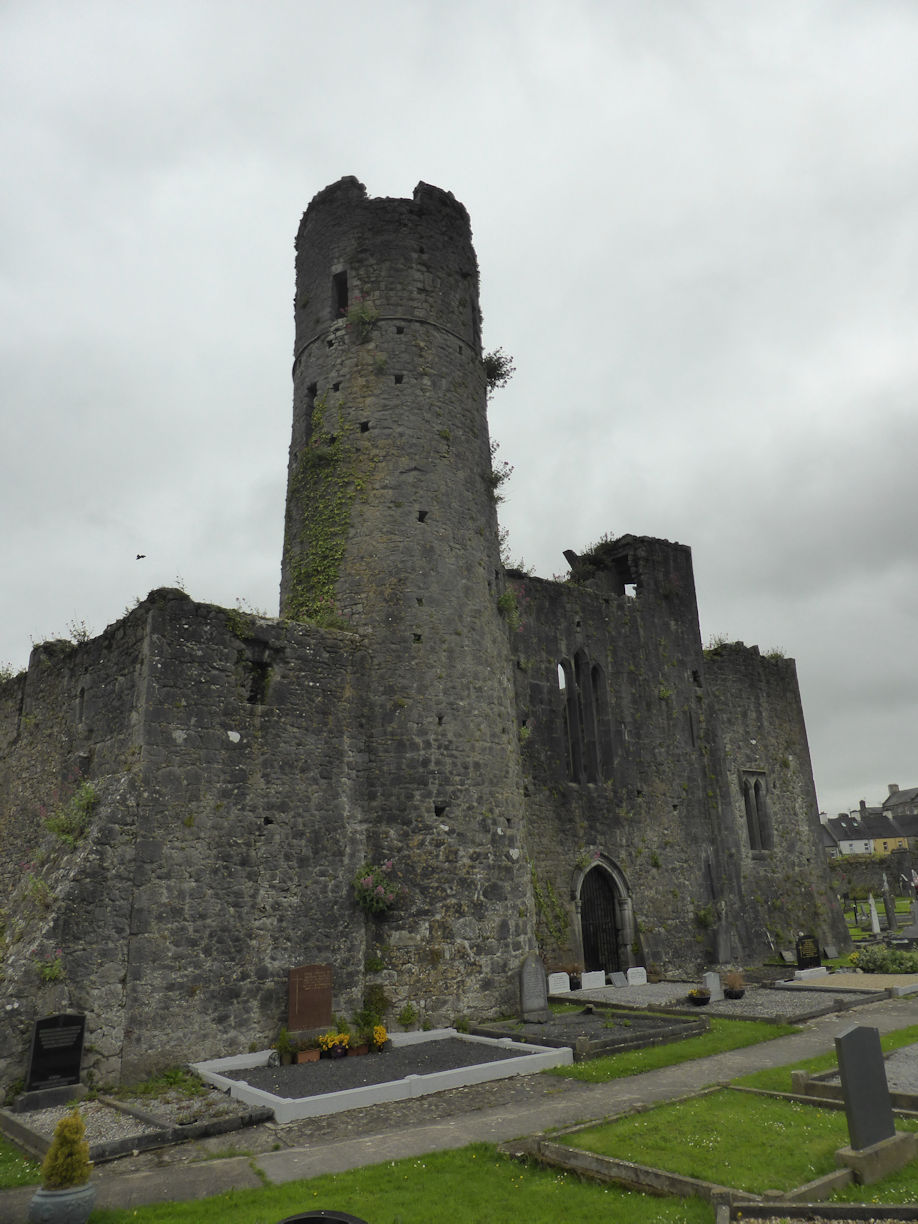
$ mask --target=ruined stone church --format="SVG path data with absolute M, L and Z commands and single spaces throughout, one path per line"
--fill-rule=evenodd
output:
M 178 590 L 158 590 L 94 640 L 36 645 L 25 673 L 0 684 L 0 889 L 4 928 L 0 1015 L 0 1082 L 21 1076 L 33 1019 L 64 1010 L 87 1014 L 85 1068 L 104 1084 L 177 1062 L 268 1045 L 286 1019 L 287 970 L 305 962 L 332 965 L 335 1012 L 354 1013 L 372 983 L 432 1024 L 512 1011 L 521 961 L 536 948 L 551 967 L 621 970 L 635 964 L 693 976 L 703 965 L 753 963 L 805 930 L 839 944 L 846 934 L 822 859 L 813 779 L 794 663 L 737 643 L 702 650 L 689 548 L 632 534 L 568 554 L 568 579 L 545 581 L 501 566 L 487 417 L 488 372 L 481 346 L 477 267 L 466 210 L 448 192 L 420 183 L 411 199 L 370 198 L 356 178 L 344 178 L 312 199 L 297 233 L 293 414 L 278 619 L 197 603 Z M 368 914 L 356 903 L 353 882 L 363 867 L 391 862 L 400 897 L 388 913 Z

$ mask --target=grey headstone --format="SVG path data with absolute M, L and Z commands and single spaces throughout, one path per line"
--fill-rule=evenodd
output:
M 548 976 L 548 992 L 551 994 L 570 993 L 571 989 L 570 976 L 564 972 L 554 972 Z
M 835 1043 L 843 1091 L 851 1147 L 856 1150 L 864 1149 L 891 1137 L 896 1133 L 879 1033 L 877 1029 L 854 1025 L 835 1039 Z
M 594 989 L 604 987 L 606 983 L 604 971 L 588 971 L 581 974 L 581 989 Z
M 710 993 L 710 1001 L 715 1002 L 723 1000 L 724 998 L 720 975 L 716 972 L 706 972 L 703 976 L 703 985 Z
M 879 935 L 881 930 L 875 901 L 871 892 L 868 897 L 868 902 L 870 917 L 870 926 L 871 932 L 875 935 Z
M 647 975 L 645 967 L 633 967 L 628 969 L 627 974 L 627 979 L 628 985 L 642 985 L 647 983 Z
M 611 985 L 618 988 L 626 987 L 629 983 L 627 977 L 624 973 L 616 971 L 610 975 L 611 981 Z
M 883 901 L 887 922 L 888 931 L 895 932 L 898 926 L 895 909 L 895 900 L 887 890 L 883 895 Z
M 794 951 L 789 949 L 780 949 L 780 955 L 783 963 L 789 965 L 796 964 L 796 957 Z
M 837 947 L 834 945 L 826 944 L 823 950 L 825 959 L 830 960 L 838 958 L 839 954 Z
M 520 988 L 520 1014 L 525 1021 L 544 1023 L 549 1019 L 551 1014 L 548 1005 L 548 991 L 544 966 L 536 952 L 530 952 L 521 965 L 519 978 Z

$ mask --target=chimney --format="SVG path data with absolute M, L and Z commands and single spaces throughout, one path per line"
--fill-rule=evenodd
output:
M 899 791 L 899 785 L 894 783 L 892 784 L 888 784 L 888 792 L 889 796 L 891 796 Z
M 866 816 L 867 812 L 867 808 L 866 801 L 862 798 L 859 802 L 859 812 L 862 819 Z

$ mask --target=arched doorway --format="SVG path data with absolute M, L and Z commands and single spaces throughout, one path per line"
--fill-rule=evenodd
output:
M 632 947 L 634 936 L 633 910 L 624 877 L 613 863 L 599 859 L 587 870 L 578 873 L 580 878 L 575 881 L 575 902 L 580 921 L 581 946 L 583 967 L 587 971 L 603 970 L 607 973 L 621 971 L 633 965 Z

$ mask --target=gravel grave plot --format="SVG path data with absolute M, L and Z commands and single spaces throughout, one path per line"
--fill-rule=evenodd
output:
M 891 1091 L 906 1094 L 918 1095 L 918 1044 L 913 1044 L 894 1051 L 885 1058 L 887 1085 Z M 825 1083 L 838 1084 L 842 1081 L 837 1073 L 825 1079 Z
M 237 1101 L 218 1089 L 208 1087 L 202 1094 L 189 1095 L 177 1090 L 165 1092 L 155 1097 L 118 1097 L 119 1104 L 152 1116 L 169 1126 L 190 1124 L 194 1122 L 215 1120 L 247 1114 L 252 1108 L 243 1102 Z
M 513 1021 L 484 1023 L 473 1030 L 488 1035 L 509 1035 L 533 1044 L 546 1043 L 559 1043 L 575 1048 L 579 1039 L 585 1039 L 597 1047 L 605 1043 L 611 1044 L 616 1041 L 637 1041 L 643 1039 L 648 1045 L 664 1030 L 674 1030 L 697 1018 L 693 1015 L 664 1015 L 638 1011 L 619 1011 L 603 1007 L 591 1012 L 589 1002 L 584 1000 L 584 1010 L 553 1013 L 552 1018 L 542 1023 Z M 612 1048 L 594 1053 L 614 1053 Z M 671 1039 L 678 1039 L 682 1034 L 674 1032 Z
M 698 983 L 668 983 L 616 988 L 609 987 L 580 991 L 569 996 L 572 1002 L 591 1001 L 633 1007 L 673 1007 L 702 1014 L 728 1018 L 732 1016 L 772 1018 L 785 1017 L 791 1020 L 799 1016 L 808 1016 L 822 1008 L 831 1008 L 834 1003 L 847 1000 L 863 1001 L 863 993 L 856 991 L 833 991 L 832 995 L 803 986 L 792 990 L 753 986 L 747 987 L 744 997 L 739 1000 L 722 1000 L 697 1008 L 688 1002 L 688 990 Z
M 138 1147 L 147 1146 L 151 1136 L 165 1137 L 175 1127 L 226 1121 L 235 1118 L 249 1118 L 252 1107 L 218 1090 L 209 1088 L 198 1096 L 189 1096 L 175 1090 L 152 1099 L 148 1096 L 119 1099 L 118 1104 L 143 1114 L 143 1118 L 116 1106 L 103 1099 L 83 1099 L 79 1105 L 86 1129 L 86 1138 L 95 1160 L 109 1158 L 100 1151 L 102 1145 L 124 1144 L 133 1139 Z M 31 1111 L 15 1116 L 22 1124 L 46 1139 L 51 1140 L 58 1120 L 70 1110 L 66 1105 Z
M 918 1095 L 918 1043 L 898 1049 L 891 1053 L 886 1060 L 886 1071 L 888 1087 L 893 1091 Z
M 86 1128 L 86 1138 L 90 1147 L 115 1140 L 157 1133 L 161 1128 L 147 1124 L 102 1102 L 84 1100 L 79 1104 Z M 46 1109 L 31 1111 L 18 1116 L 24 1124 L 42 1136 L 51 1139 L 58 1121 L 71 1111 L 65 1105 Z
M 281 1097 L 296 1099 L 399 1080 L 409 1075 L 423 1075 L 519 1057 L 525 1052 L 454 1038 L 446 1038 L 388 1049 L 384 1052 L 287 1066 L 247 1068 L 243 1070 L 222 1072 L 226 1078 L 245 1082 L 254 1087 Z

